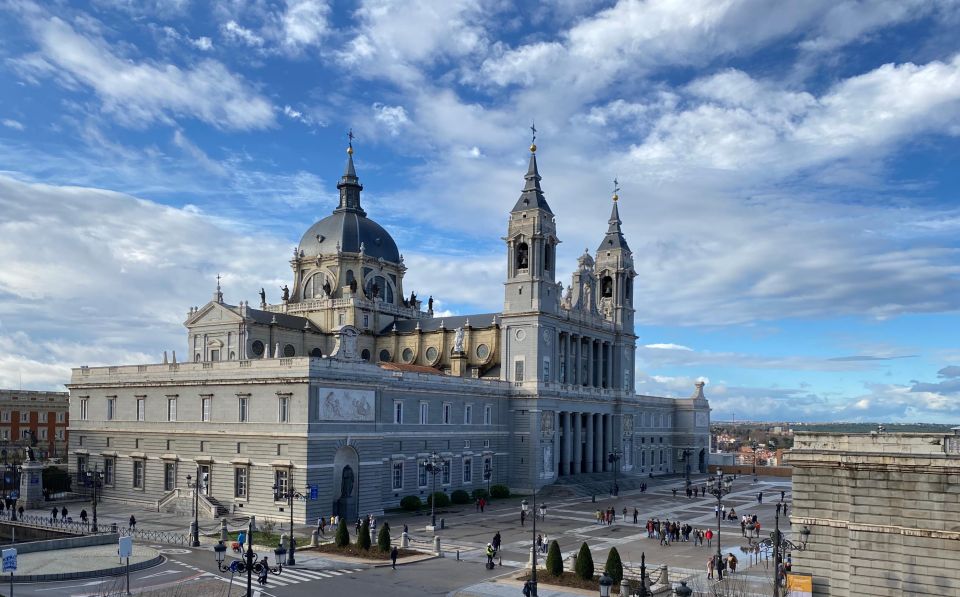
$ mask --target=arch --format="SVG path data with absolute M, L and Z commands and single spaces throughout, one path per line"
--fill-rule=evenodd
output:
M 264 356 L 265 346 L 264 342 L 260 340 L 256 340 L 251 343 L 250 349 L 250 353 L 255 357 L 259 358 Z
M 551 271 L 551 261 L 552 246 L 548 241 L 544 246 L 543 267 L 544 271 Z
M 366 276 L 364 283 L 364 289 L 369 299 L 373 299 L 374 295 L 371 289 L 375 283 L 379 292 L 375 295 L 380 297 L 385 302 L 389 304 L 394 304 L 394 297 L 398 294 L 396 290 L 394 282 L 389 277 L 377 272 L 372 272 Z
M 194 362 L 200 362 L 201 360 L 201 355 L 200 353 L 196 353 L 194 358 Z
M 605 275 L 601 280 L 601 296 L 604 298 L 611 298 L 613 295 L 613 278 L 609 275 Z
M 359 454 L 353 446 L 346 445 L 338 448 L 333 458 L 332 499 L 333 497 L 332 511 L 340 516 L 344 516 L 349 521 L 357 519 L 360 490 L 360 465 Z
M 369 350 L 367 349 L 363 349 L 360 356 L 362 360 L 369 362 L 371 354 Z
M 311 357 L 316 358 L 322 358 L 323 354 L 322 355 L 322 351 L 319 347 L 315 347 L 309 353 Z
M 236 353 L 233 351 L 232 350 L 229 354 L 229 360 L 236 360 Z
M 521 270 L 525 270 L 529 268 L 529 248 L 526 242 L 522 242 L 517 245 L 516 256 L 516 269 Z
M 306 299 L 321 298 L 327 297 L 327 289 L 331 287 L 328 276 L 322 272 L 318 272 L 309 276 L 303 284 L 302 298 Z M 323 288 L 326 283 L 327 288 Z

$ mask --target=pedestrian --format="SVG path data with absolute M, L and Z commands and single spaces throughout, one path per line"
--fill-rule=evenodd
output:
M 743 538 L 744 537 L 746 537 L 746 518 L 745 516 L 741 519 L 740 524 Z
M 528 579 L 523 586 L 522 592 L 524 597 L 531 597 L 533 591 L 532 586 L 532 582 Z
M 391 549 L 390 556 L 392 563 L 392 567 L 395 571 L 396 567 L 396 564 L 398 556 L 398 549 L 395 544 Z
M 627 521 L 628 511 L 627 507 L 625 505 L 622 510 L 622 521 L 625 522 Z
M 725 567 L 726 566 L 724 558 L 720 557 L 717 557 L 716 568 L 717 579 L 722 581 L 723 579 Z
M 525 526 L 525 522 L 526 512 L 525 510 L 521 509 L 520 516 L 521 527 Z
M 545 521 L 546 511 L 546 506 L 545 504 L 541 504 L 539 508 L 540 517 L 542 521 Z
M 82 509 L 80 513 L 81 522 L 85 524 L 87 523 L 87 513 L 85 509 Z
M 708 529 L 705 534 L 706 540 L 707 538 L 707 543 L 708 547 L 712 546 L 712 543 L 713 533 L 711 529 Z
M 635 507 L 633 510 L 633 522 L 635 525 L 638 524 L 638 515 L 639 513 L 637 508 Z
M 758 493 L 757 498 L 758 504 L 762 504 L 763 498 L 763 492 L 761 491 L 759 492 Z
M 711 555 L 708 559 L 707 566 L 707 579 L 714 579 L 715 560 L 715 556 Z
M 787 517 L 787 513 L 788 507 L 786 502 L 784 502 L 783 505 L 783 515 Z
M 240 531 L 237 538 L 237 542 L 239 545 L 241 552 L 243 551 L 244 545 L 246 541 L 246 536 L 245 532 L 241 531 Z
M 61 520 L 66 521 L 66 520 L 68 516 L 68 511 L 66 507 L 64 505 L 61 510 Z
M 17 509 L 17 511 L 21 520 L 23 519 L 24 512 L 24 508 L 23 506 L 19 506 Z
M 359 535 L 362 524 L 362 519 L 358 517 L 358 518 L 355 525 L 355 529 L 356 535 L 360 536 Z
M 728 554 L 727 560 L 727 564 L 730 574 L 736 573 L 736 569 L 738 562 L 736 556 L 732 552 Z
M 543 539 L 542 534 L 538 534 L 536 538 L 536 545 L 537 551 L 542 552 Z
M 785 492 L 783 489 L 781 492 L 781 501 L 784 501 L 785 499 Z
M 57 508 L 54 506 L 51 511 L 52 517 L 52 521 L 56 523 L 57 517 L 59 512 Z
M 499 531 L 494 535 L 492 543 L 495 552 L 499 551 L 501 543 L 501 536 Z
M 408 533 L 408 525 L 405 523 L 404 522 L 403 529 L 403 533 L 406 534 Z
M 676 498 L 677 494 L 677 488 L 672 488 L 672 493 L 674 498 Z
M 265 556 L 260 563 L 261 568 L 260 568 L 258 576 L 258 582 L 261 586 L 265 586 L 267 584 L 268 576 L 268 558 Z
M 325 531 L 327 524 L 325 519 L 322 515 L 319 520 L 318 525 L 320 532 L 322 536 L 325 536 Z
M 129 530 L 134 531 L 136 530 L 136 526 L 137 522 L 135 516 L 131 515 L 129 519 Z
M 726 507 L 724 503 L 722 506 L 721 504 L 721 517 L 722 519 L 726 517 Z
M 485 508 L 486 503 L 486 499 L 485 498 L 481 498 L 480 501 L 479 506 L 480 504 L 480 512 L 483 513 Z

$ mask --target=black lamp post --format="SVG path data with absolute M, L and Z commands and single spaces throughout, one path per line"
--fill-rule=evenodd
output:
M 290 524 L 289 549 L 287 552 L 286 565 L 291 566 L 295 565 L 295 542 L 293 526 L 294 522 L 294 518 L 293 503 L 294 499 L 303 499 L 305 495 L 292 489 L 292 474 L 290 480 L 291 486 L 288 490 L 281 492 L 278 485 L 273 485 L 274 497 L 275 501 L 281 500 L 286 500 L 290 514 Z M 282 540 L 279 548 L 283 549 Z
M 758 457 L 758 455 L 760 448 L 757 442 L 752 442 L 752 447 L 754 452 L 753 467 L 753 480 L 755 484 L 757 480 L 757 472 L 756 468 Z
M 483 473 L 483 478 L 487 484 L 487 493 L 488 499 L 490 494 L 490 486 L 492 475 L 492 465 L 488 462 L 485 467 Z
M 608 454 L 607 461 L 612 465 L 614 473 L 614 481 L 611 493 L 613 496 L 617 496 L 619 491 L 617 479 L 618 477 L 619 462 L 622 457 L 622 453 L 618 448 L 614 448 L 612 452 Z
M 722 497 L 728 494 L 732 489 L 732 480 L 729 476 L 725 476 L 721 469 L 717 476 L 709 478 L 707 482 L 709 493 L 717 498 L 717 523 L 718 527 L 717 532 L 717 570 L 721 570 L 720 566 L 722 559 L 722 554 L 720 536 L 722 513 L 721 515 Z
M 690 458 L 693 452 L 690 448 L 683 448 L 681 455 L 681 459 L 682 459 L 685 465 L 685 483 L 687 489 L 691 486 L 691 478 L 690 480 L 691 470 Z
M 285 552 L 281 544 L 275 551 L 277 566 L 271 567 L 263 562 L 259 562 L 257 554 L 252 550 L 253 540 L 253 519 L 249 521 L 247 537 L 248 539 L 247 550 L 236 563 L 236 567 L 223 565 L 227 548 L 221 540 L 213 548 L 218 569 L 221 573 L 230 572 L 238 572 L 242 574 L 246 571 L 247 577 L 247 588 L 246 597 L 253 597 L 252 586 L 252 575 L 255 571 L 259 575 L 264 569 L 268 574 L 281 575 L 283 565 L 280 560 Z
M 780 561 L 784 552 L 791 551 L 802 551 L 806 550 L 811 530 L 805 525 L 800 532 L 801 539 L 798 543 L 790 540 L 780 531 L 779 526 L 780 508 L 778 503 L 775 518 L 775 529 L 770 534 L 769 538 L 761 540 L 757 544 L 761 550 L 765 552 L 772 550 L 774 565 L 774 584 L 773 597 L 780 597 L 780 586 L 781 576 Z
M 431 506 L 431 528 L 436 531 L 435 501 L 436 489 L 436 476 L 443 471 L 446 464 L 443 458 L 434 451 L 431 455 L 422 461 L 426 471 L 433 475 L 433 486 L 430 498 Z
M 200 467 L 198 464 L 196 472 L 196 480 L 193 484 L 194 494 L 194 516 L 191 547 L 200 547 L 199 534 L 198 515 L 199 493 L 204 483 L 204 478 L 203 480 Z M 191 486 L 191 480 L 193 479 L 191 475 L 187 475 L 188 488 Z
M 19 465 L 15 464 L 6 466 L 6 472 L 11 478 L 13 489 L 10 500 L 12 504 L 10 508 L 11 512 L 11 521 L 16 521 L 16 505 L 19 498 L 20 478 L 22 469 Z
M 98 491 L 102 485 L 104 478 L 104 473 L 98 470 L 98 465 L 94 471 L 87 470 L 85 473 L 88 481 L 92 487 L 92 522 L 91 533 L 98 533 L 97 505 L 98 503 Z
M 648 594 L 646 584 L 646 575 L 645 556 L 645 552 L 641 552 L 640 579 L 640 586 L 638 594 L 639 597 L 648 597 Z

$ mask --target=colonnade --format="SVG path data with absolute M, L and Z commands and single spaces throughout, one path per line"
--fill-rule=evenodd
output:
M 559 375 L 559 383 L 601 388 L 615 388 L 614 373 L 614 346 L 612 342 L 590 337 L 564 332 L 560 332 L 559 337 L 559 356 L 560 360 Z
M 612 451 L 614 444 L 614 434 L 613 415 L 607 414 L 560 411 L 559 416 L 559 432 L 558 468 L 557 472 L 559 476 L 612 471 L 612 466 L 607 460 L 607 455 Z

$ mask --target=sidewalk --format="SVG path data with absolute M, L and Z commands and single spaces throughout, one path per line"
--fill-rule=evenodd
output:
M 14 582 L 35 582 L 45 580 L 65 580 L 71 578 L 78 578 L 110 575 L 113 570 L 125 568 L 127 561 L 119 558 L 116 544 L 98 546 L 64 549 L 23 554 L 18 555 Z M 129 559 L 130 569 L 136 570 L 159 563 L 160 553 L 155 549 L 140 545 L 134 545 L 133 554 Z

